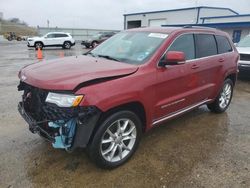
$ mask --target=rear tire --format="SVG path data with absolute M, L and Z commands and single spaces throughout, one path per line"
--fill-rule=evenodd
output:
M 224 82 L 223 87 L 221 89 L 219 94 L 213 103 L 209 104 L 207 104 L 207 106 L 211 112 L 218 113 L 222 113 L 226 111 L 230 104 L 232 99 L 233 93 L 234 84 L 233 83 L 231 79 L 226 79 Z
M 102 121 L 100 126 L 96 132 L 91 143 L 89 145 L 87 149 L 90 158 L 94 161 L 96 165 L 102 168 L 110 169 L 115 168 L 127 162 L 134 153 L 138 147 L 142 132 L 142 124 L 140 120 L 136 114 L 130 111 L 119 111 L 114 113 L 109 116 L 103 121 Z
M 63 48 L 66 49 L 70 49 L 71 47 L 71 42 L 67 41 L 65 43 L 64 41 Z

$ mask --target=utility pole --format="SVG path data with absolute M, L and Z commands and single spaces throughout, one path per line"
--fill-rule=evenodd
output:
M 49 20 L 47 20 L 47 26 L 49 29 L 49 24 L 50 24 Z

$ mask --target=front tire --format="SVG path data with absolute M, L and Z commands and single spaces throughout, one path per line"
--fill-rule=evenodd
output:
M 211 111 L 217 113 L 222 113 L 226 111 L 230 104 L 232 99 L 233 93 L 234 84 L 233 83 L 231 79 L 226 79 L 224 82 L 223 86 L 219 94 L 213 103 L 207 105 L 210 110 Z
M 38 50 L 40 48 L 41 51 L 43 48 L 43 43 L 39 42 L 36 42 L 35 45 L 35 49 Z
M 109 116 L 103 121 L 98 129 L 95 134 L 91 143 L 88 147 L 88 153 L 90 157 L 98 166 L 102 168 L 106 168 L 110 169 L 115 168 L 125 163 L 134 153 L 138 147 L 142 132 L 142 125 L 141 121 L 136 114 L 130 111 L 120 111 L 115 113 L 114 113 Z

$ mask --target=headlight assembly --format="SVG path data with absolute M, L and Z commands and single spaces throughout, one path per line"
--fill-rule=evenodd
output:
M 49 92 L 47 98 L 46 97 L 46 102 L 55 104 L 60 107 L 75 107 L 79 105 L 82 100 L 84 96 L 82 95 L 76 95 L 78 96 L 74 95 L 66 94 L 55 93 Z

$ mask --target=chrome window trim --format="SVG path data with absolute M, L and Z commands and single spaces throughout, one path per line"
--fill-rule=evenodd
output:
M 215 57 L 219 56 L 223 54 L 225 54 L 227 53 L 222 53 L 222 54 L 218 54 L 204 57 L 190 60 L 185 61 L 188 63 L 188 62 L 192 62 L 198 60 L 200 60 L 208 58 Z M 226 52 L 229 53 L 233 53 L 234 51 L 230 52 Z

